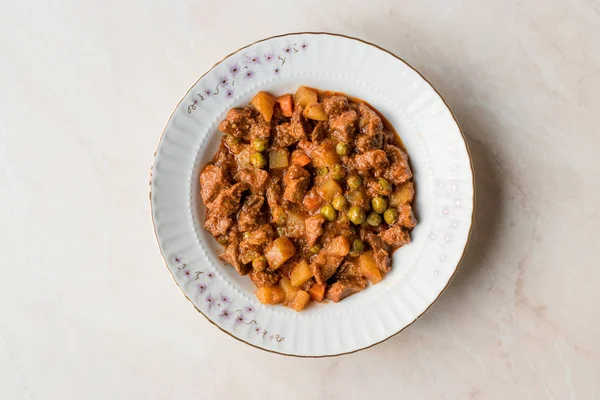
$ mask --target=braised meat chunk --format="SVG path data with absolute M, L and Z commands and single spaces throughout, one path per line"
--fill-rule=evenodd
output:
M 211 211 L 219 215 L 226 216 L 230 215 L 238 209 L 240 204 L 243 191 L 246 189 L 246 185 L 242 183 L 237 183 L 229 188 L 221 190 L 213 202 L 207 204 L 207 208 Z
M 365 104 L 362 103 L 358 105 L 358 110 L 360 115 L 359 126 L 361 134 L 357 140 L 356 146 L 359 152 L 365 152 L 371 150 L 381 149 L 383 147 L 385 139 L 385 135 L 383 132 L 383 126 L 382 121 L 378 114 Z
M 405 203 L 398 207 L 398 214 L 399 212 L 398 223 L 402 226 L 411 229 L 415 227 L 417 222 L 411 207 L 410 205 Z
M 200 175 L 201 196 L 205 204 L 212 202 L 220 190 L 225 187 L 229 186 L 229 182 L 226 175 L 225 168 L 212 164 L 208 164 L 202 171 Z
M 363 278 L 353 277 L 347 278 L 342 278 L 334 282 L 328 289 L 326 293 L 326 297 L 334 302 L 338 302 L 345 298 L 349 296 L 357 293 L 361 291 L 366 288 L 367 284 L 367 280 Z
M 270 123 L 266 121 L 263 116 L 259 114 L 255 119 L 255 124 L 251 124 L 250 133 L 250 140 L 265 139 L 269 139 L 271 131 L 271 127 Z
M 257 168 L 249 167 L 241 170 L 236 174 L 235 179 L 239 182 L 246 184 L 250 189 L 254 193 L 258 193 L 260 194 L 264 193 L 269 175 L 266 171 Z M 218 189 L 222 189 L 225 185 L 220 185 Z
M 305 221 L 306 241 L 308 246 L 313 246 L 317 242 L 318 238 L 322 235 L 324 231 L 322 227 L 325 221 L 325 217 L 319 214 L 308 217 Z
M 271 287 L 277 284 L 282 277 L 278 274 L 269 270 L 265 271 L 254 271 L 250 273 L 250 277 L 253 283 L 258 287 Z
M 334 95 L 323 99 L 322 103 L 324 111 L 330 117 L 335 117 L 339 115 L 343 112 L 349 110 L 349 104 L 348 99 L 344 96 Z
M 200 196 L 207 212 L 204 226 L 225 248 L 219 258 L 242 275 L 248 274 L 255 287 L 258 300 L 265 304 L 281 304 L 299 312 L 312 302 L 338 302 L 381 281 L 391 269 L 393 252 L 411 241 L 410 233 L 417 223 L 413 209 L 415 187 L 407 153 L 391 125 L 374 109 L 364 102 L 339 93 L 319 91 L 302 86 L 295 93 L 277 97 L 267 92 L 259 92 L 248 107 L 232 108 L 218 126 L 223 135 L 219 150 L 199 174 Z
M 301 203 L 303 199 L 306 190 L 310 182 L 310 173 L 301 167 L 296 165 L 291 165 L 288 169 L 284 176 L 285 192 L 284 190 L 283 198 L 288 201 L 294 203 Z
M 254 119 L 252 117 L 252 111 L 247 108 L 234 108 L 229 111 L 226 117 L 219 125 L 219 130 L 224 133 L 239 139 L 249 138 L 249 134 L 252 127 L 255 123 Z
M 234 229 L 229 236 L 229 242 L 227 245 L 226 249 L 220 256 L 221 259 L 227 263 L 233 266 L 240 275 L 244 275 L 248 273 L 250 269 L 249 266 L 241 262 L 240 261 L 240 250 L 239 243 L 240 237 Z
M 352 164 L 360 174 L 364 176 L 368 176 L 371 170 L 375 176 L 382 175 L 385 171 L 385 169 L 388 165 L 388 161 L 387 156 L 385 151 L 381 150 L 370 150 L 355 156 Z
M 227 233 L 234 223 L 233 219 L 214 212 L 208 211 L 206 220 L 204 225 L 205 229 L 211 233 L 215 237 L 219 237 L 227 234 Z
M 392 247 L 397 248 L 409 243 L 410 241 L 410 237 L 407 231 L 403 230 L 401 226 L 397 224 L 381 232 L 378 236 L 388 245 Z
M 293 144 L 299 140 L 294 138 L 291 133 L 292 129 L 290 123 L 283 123 L 275 127 L 275 135 L 273 141 L 273 145 L 277 147 L 287 147 Z
M 385 150 L 389 157 L 390 161 L 390 166 L 385 175 L 386 178 L 396 185 L 400 185 L 412 177 L 412 172 L 409 166 L 407 155 L 402 150 L 395 146 L 391 145 L 386 145 Z
M 261 210 L 265 200 L 263 196 L 257 195 L 251 195 L 246 198 L 243 204 L 238 215 L 237 221 L 238 223 L 238 227 L 241 232 L 245 232 L 253 229 L 259 225 L 262 221 L 263 217 Z
M 305 138 L 310 131 L 310 127 L 308 123 L 302 114 L 303 112 L 303 107 L 299 105 L 294 111 L 291 120 L 291 126 L 290 133 L 293 138 L 297 141 Z
M 319 252 L 310 265 L 311 270 L 317 283 L 322 284 L 326 282 L 329 278 L 333 276 L 339 266 L 350 251 L 350 242 L 348 238 L 343 236 L 338 236 L 332 240 L 321 250 Z
M 373 232 L 366 231 L 362 230 L 361 235 L 362 240 L 368 244 L 372 251 L 372 255 L 378 269 L 383 272 L 389 272 L 391 266 L 391 262 L 390 253 L 391 245 L 386 242 L 379 237 Z
M 348 111 L 344 112 L 331 120 L 330 125 L 330 129 L 332 133 L 332 136 L 339 140 L 339 141 L 348 143 L 354 138 L 356 130 L 358 119 L 357 113 L 353 109 Z

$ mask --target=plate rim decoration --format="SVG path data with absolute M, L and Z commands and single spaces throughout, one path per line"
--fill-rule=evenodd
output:
M 168 119 L 159 138 L 154 154 L 152 165 L 150 172 L 149 189 L 150 210 L 154 233 L 159 249 L 162 258 L 173 279 L 186 298 L 194 307 L 203 316 L 212 324 L 225 333 L 239 341 L 258 349 L 281 355 L 305 358 L 316 358 L 333 357 L 353 353 L 370 348 L 387 340 L 397 335 L 410 326 L 431 308 L 439 299 L 449 286 L 451 281 L 455 276 L 464 258 L 473 233 L 475 217 L 476 202 L 475 179 L 473 164 L 473 160 L 466 136 L 463 131 L 455 115 L 446 101 L 435 87 L 421 73 L 402 58 L 387 50 L 375 44 L 356 37 L 335 33 L 325 32 L 293 32 L 268 37 L 254 42 L 240 48 L 229 54 L 217 62 L 199 77 L 190 87 L 175 107 Z M 446 268 L 451 272 L 448 276 L 443 278 L 447 280 L 441 289 L 432 287 L 427 288 L 430 292 L 435 294 L 430 296 L 433 300 L 427 299 L 422 302 L 428 302 L 427 306 L 421 311 L 412 312 L 410 316 L 416 315 L 413 319 L 406 322 L 397 330 L 388 334 L 387 329 L 379 328 L 386 332 L 379 336 L 386 336 L 369 342 L 370 338 L 364 339 L 369 344 L 354 346 L 353 344 L 347 345 L 350 349 L 346 351 L 327 352 L 322 350 L 314 354 L 309 351 L 300 351 L 297 344 L 294 352 L 286 352 L 284 348 L 267 345 L 262 346 L 258 341 L 252 343 L 240 334 L 233 333 L 233 327 L 230 331 L 216 321 L 215 315 L 203 312 L 186 291 L 180 282 L 184 279 L 198 286 L 198 290 L 203 293 L 206 287 L 202 287 L 205 278 L 210 277 L 211 273 L 208 269 L 194 268 L 190 268 L 183 257 L 170 255 L 165 255 L 164 245 L 164 237 L 161 244 L 161 237 L 155 216 L 157 211 L 155 205 L 156 199 L 153 199 L 153 191 L 157 193 L 155 180 L 158 174 L 166 174 L 163 172 L 156 173 L 158 155 L 165 138 L 165 134 L 178 111 L 185 113 L 192 114 L 206 98 L 212 95 L 216 95 L 220 93 L 222 97 L 232 97 L 235 90 L 231 89 L 231 93 L 224 94 L 225 88 L 229 87 L 225 79 L 222 86 L 217 80 L 216 87 L 203 87 L 201 92 L 190 101 L 190 93 L 196 88 L 203 78 L 210 74 L 213 70 L 235 55 L 253 46 L 266 42 L 282 38 L 298 36 L 301 37 L 304 35 L 311 35 L 308 37 L 322 36 L 327 37 L 340 38 L 344 40 L 355 41 L 358 46 L 365 45 L 371 49 L 364 51 L 367 52 L 376 50 L 394 58 L 416 73 L 425 85 L 427 90 L 431 89 L 434 93 L 429 93 L 429 97 L 437 97 L 443 103 L 444 113 L 447 111 L 451 117 L 460 135 L 466 151 L 465 153 L 469 163 L 464 163 L 468 169 L 464 174 L 470 174 L 470 190 L 472 190 L 472 199 L 466 198 L 472 202 L 467 204 L 470 208 L 470 215 L 467 214 L 461 217 L 465 222 L 463 229 L 461 236 L 460 242 L 456 246 L 462 245 L 462 251 L 455 265 Z M 272 328 L 268 331 L 262 325 L 255 316 L 260 314 L 256 308 L 258 307 L 250 304 L 236 304 L 231 309 L 225 306 L 232 301 L 230 296 L 226 294 L 221 290 L 217 295 L 213 296 L 209 293 L 205 298 L 206 301 L 214 301 L 215 307 L 217 303 L 220 311 L 219 316 L 228 321 L 228 324 L 234 323 L 247 324 L 241 326 L 250 336 L 250 331 L 256 330 L 257 338 L 262 336 L 262 340 L 270 340 L 272 344 L 277 344 L 284 343 L 286 337 L 278 331 L 271 332 Z M 270 57 L 274 58 L 274 63 L 268 66 L 272 69 L 271 73 L 279 74 L 278 62 L 281 62 L 281 68 L 286 62 L 285 52 L 281 55 L 268 53 L 262 57 L 268 57 L 270 63 Z M 281 51 L 289 52 L 289 56 L 304 50 L 307 44 L 303 43 L 297 44 L 288 46 Z M 202 245 L 203 241 L 196 231 L 196 237 L 200 243 L 201 251 L 206 259 L 202 261 L 207 264 L 212 264 L 211 259 Z M 241 76 L 238 71 L 232 70 L 237 74 L 234 81 L 246 74 L 250 77 L 254 72 L 245 65 L 246 71 L 240 68 Z M 264 315 L 268 321 L 278 317 L 277 312 L 269 313 L 265 311 Z M 321 323 L 323 318 L 319 315 L 315 316 L 310 316 L 311 320 Z M 354 309 L 337 314 L 336 318 L 359 309 L 356 305 Z M 395 125 L 394 127 L 404 142 L 404 137 L 401 130 Z M 321 349 L 328 349 L 327 343 L 321 345 Z M 444 206 L 443 213 L 448 214 L 448 207 Z M 197 179 L 196 175 L 192 172 L 191 180 Z M 239 62 L 234 62 L 235 67 L 227 66 L 230 68 L 237 68 Z M 194 165 L 198 163 L 198 154 L 194 160 Z M 290 317 L 296 322 L 298 317 L 294 315 Z M 334 302 L 323 307 L 334 307 Z M 320 89 L 328 90 L 331 88 L 325 87 L 317 87 Z M 206 139 L 209 140 L 212 133 L 208 133 Z M 227 285 L 231 286 L 230 282 L 223 278 Z M 299 327 L 295 326 L 295 333 L 298 333 Z M 449 236 L 445 236 L 446 242 L 450 241 Z M 412 294 L 411 295 L 418 297 L 420 293 Z M 259 89 L 254 88 L 252 92 L 257 92 Z M 457 190 L 453 184 L 452 191 Z M 211 310 L 212 302 L 207 309 Z M 220 277 L 211 277 L 210 279 L 216 279 Z M 200 144 L 202 147 L 205 137 Z M 468 230 L 465 229 L 468 221 Z M 193 209 L 194 201 L 191 200 Z M 370 102 L 368 98 L 363 100 Z M 440 187 L 444 184 L 440 181 Z M 455 205 L 459 205 L 458 199 Z M 430 235 L 431 239 L 433 239 L 433 234 Z M 210 114 L 212 110 L 206 111 Z M 281 318 L 287 319 L 285 315 Z M 463 180 L 467 181 L 468 176 Z M 369 307 L 369 305 L 363 306 L 360 307 Z M 456 149 L 454 149 L 454 154 L 456 154 Z M 470 197 L 469 189 L 467 193 Z M 199 229 L 204 229 L 201 225 Z M 458 254 L 459 250 L 454 250 Z M 291 80 L 292 75 L 288 76 Z M 418 188 L 417 195 L 420 193 Z M 217 130 L 213 127 L 213 131 Z M 195 229 L 199 228 L 195 225 Z M 385 295 L 385 291 L 381 296 Z M 248 62 L 256 60 L 253 59 Z M 404 322 L 397 322 L 400 324 Z

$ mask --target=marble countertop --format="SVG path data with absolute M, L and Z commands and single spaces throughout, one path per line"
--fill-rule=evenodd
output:
M 460 0 L 253 2 L 181 0 L 162 2 L 132 0 L 39 2 L 26 0 L 3 3 L 0 18 L 0 260 L 0 398 L 7 399 L 361 399 L 600 399 L 600 270 L 595 247 L 600 244 L 600 160 L 600 3 L 594 0 L 504 1 Z M 148 175 L 158 137 L 173 108 L 191 84 L 215 62 L 244 44 L 280 33 L 309 30 L 338 32 L 372 41 L 400 55 L 420 71 L 439 89 L 461 121 L 473 154 L 477 188 L 476 225 L 471 243 L 457 277 L 430 311 L 402 333 L 373 348 L 350 355 L 326 359 L 297 359 L 266 353 L 231 339 L 198 315 L 173 282 L 157 249 L 149 213 Z

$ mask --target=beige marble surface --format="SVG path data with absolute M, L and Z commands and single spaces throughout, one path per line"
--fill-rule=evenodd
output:
M 600 4 L 597 0 L 505 1 L 239 1 L 54 1 L 0 1 L 0 345 L 0 399 L 392 399 L 600 399 L 600 265 L 598 261 L 600 188 Z M 228 53 L 254 40 L 280 33 L 305 30 L 330 31 L 361 37 L 394 51 L 424 73 L 449 101 L 468 135 L 476 169 L 477 205 L 474 238 L 458 275 L 433 309 L 401 334 L 372 349 L 339 358 L 314 360 L 287 358 L 256 350 L 226 336 L 195 312 L 169 276 L 156 247 L 149 214 L 148 174 L 158 137 L 174 105 L 201 73 Z

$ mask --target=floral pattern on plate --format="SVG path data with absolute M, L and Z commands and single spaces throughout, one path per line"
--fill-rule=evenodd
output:
M 213 89 L 209 88 L 204 89 L 198 94 L 199 100 L 195 99 L 188 106 L 186 111 L 190 114 L 197 109 L 199 103 L 208 99 L 213 96 L 223 94 L 227 98 L 232 98 L 235 93 L 234 87 L 237 79 L 242 78 L 248 80 L 254 79 L 255 75 L 254 68 L 261 68 L 277 61 L 278 65 L 271 69 L 273 75 L 279 75 L 283 66 L 284 66 L 290 56 L 305 51 L 308 47 L 308 43 L 293 43 L 293 45 L 286 46 L 283 50 L 281 54 L 275 56 L 272 52 L 265 53 L 261 56 L 257 55 L 243 55 L 243 62 L 238 61 L 231 63 L 228 69 L 228 74 L 221 77 L 220 78 Z
M 222 323 L 232 325 L 234 328 L 245 329 L 249 326 L 252 332 L 266 340 L 274 340 L 277 342 L 283 342 L 286 338 L 278 333 L 269 332 L 265 327 L 261 327 L 255 318 L 255 307 L 252 305 L 234 304 L 233 299 L 227 295 L 222 293 L 216 294 L 210 291 L 211 284 L 215 277 L 214 273 L 200 270 L 193 270 L 179 257 L 174 258 L 180 277 L 184 278 L 193 283 L 197 295 L 202 298 L 211 314 L 216 316 Z

